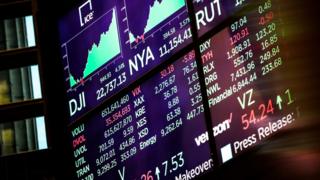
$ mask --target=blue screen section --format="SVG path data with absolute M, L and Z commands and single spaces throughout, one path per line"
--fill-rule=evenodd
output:
M 208 142 L 208 134 L 204 118 L 204 110 L 199 84 L 194 52 L 191 52 L 182 58 L 153 75 L 140 85 L 128 90 L 126 94 L 104 106 L 102 110 L 87 118 L 86 122 L 73 125 L 70 134 L 74 155 L 76 171 L 76 178 L 81 179 L 85 178 L 104 179 L 142 179 L 147 176 L 151 179 L 185 179 L 189 176 L 194 178 L 199 176 L 212 170 L 214 166 Z M 189 172 L 193 172 L 191 176 Z
M 64 67 L 65 83 L 69 113 L 69 132 L 73 153 L 76 179 L 146 179 L 150 180 L 171 179 L 179 180 L 196 178 L 229 161 L 262 142 L 277 131 L 290 125 L 296 118 L 295 100 L 291 98 L 291 87 L 286 84 L 286 79 L 282 76 L 286 59 L 282 42 L 281 24 L 278 16 L 276 0 L 256 1 L 255 5 L 249 0 L 195 0 L 191 1 L 177 0 L 84 0 L 59 20 L 61 57 Z M 191 43 L 192 37 L 186 2 L 193 4 L 198 35 L 201 36 L 213 30 L 217 30 L 215 35 L 200 44 L 201 59 L 196 60 L 194 50 L 169 62 L 168 59 Z M 207 116 L 211 116 L 211 121 L 205 118 L 205 102 L 208 106 Z M 213 138 L 216 147 L 209 147 L 209 137 Z M 199 70 L 196 61 L 203 64 L 203 69 Z M 203 71 L 204 77 L 199 76 L 198 71 Z M 248 9 L 244 14 L 239 11 Z M 203 81 L 204 88 L 200 86 Z M 211 123 L 212 127 L 206 127 Z
M 173 1 L 169 0 L 154 0 L 150 1 L 122 0 L 117 1 L 113 0 L 108 1 L 98 0 L 88 0 L 81 3 L 60 19 L 59 24 L 61 52 L 62 61 L 64 66 L 66 93 L 67 91 L 70 120 L 74 121 L 141 77 L 146 73 L 165 61 L 173 54 L 181 49 L 191 42 L 191 31 L 189 27 L 189 20 L 186 5 L 184 0 Z

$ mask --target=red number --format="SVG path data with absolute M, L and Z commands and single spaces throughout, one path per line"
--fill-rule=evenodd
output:
M 264 104 L 262 104 L 259 106 L 259 110 L 261 110 L 261 116 L 260 121 L 262 121 L 266 119 L 267 118 L 266 113 L 266 108 Z
M 186 63 L 194 59 L 195 57 L 195 51 L 191 51 L 191 52 L 184 56 L 183 62 Z
M 265 18 L 264 17 L 260 17 L 259 25 L 265 25 L 266 21 L 265 23 Z
M 251 110 L 251 111 L 249 119 L 249 123 L 257 124 L 256 123 L 256 119 L 254 111 L 255 110 Z
M 247 114 L 243 114 L 245 115 L 242 115 L 241 121 L 242 119 L 242 124 L 244 124 L 243 130 L 244 128 L 244 130 L 248 129 L 249 125 L 249 120 L 244 118 L 248 117 L 247 116 Z
M 141 180 L 153 180 L 153 176 L 149 173 L 152 173 L 152 171 L 148 171 L 147 174 L 144 174 L 141 176 Z
M 256 124 L 257 122 L 265 120 L 268 116 L 266 115 L 270 113 L 272 114 L 274 113 L 274 109 L 273 104 L 271 99 L 269 99 L 267 106 L 267 108 L 265 104 L 260 104 L 258 108 L 261 113 L 261 114 L 260 118 L 256 118 L 256 115 L 254 109 L 251 109 L 249 119 L 247 114 L 242 115 L 241 120 L 243 125 L 244 125 L 243 129 L 246 130 L 249 128 L 250 124 Z
M 273 104 L 271 98 L 268 102 L 267 109 L 267 113 L 270 113 L 270 111 L 273 115 L 274 111 Z
M 174 70 L 174 65 L 171 65 L 169 66 L 165 69 L 160 72 L 161 78 L 163 78 L 167 76 L 173 72 Z

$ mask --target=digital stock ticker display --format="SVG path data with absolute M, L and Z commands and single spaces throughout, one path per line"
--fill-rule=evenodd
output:
M 193 179 L 209 172 L 265 140 L 279 131 L 288 127 L 297 119 L 297 104 L 294 96 L 295 92 L 287 82 L 285 74 L 287 61 L 280 10 L 276 0 L 196 0 L 192 1 L 176 0 L 154 0 L 148 1 L 124 0 L 105 1 L 99 0 L 88 0 L 82 2 L 59 20 L 61 56 L 64 67 L 66 92 L 68 100 L 70 140 L 73 150 L 75 173 L 75 179 L 147 179 L 174 179 L 178 180 Z M 191 47 L 195 50 L 182 53 L 181 57 L 171 58 L 192 44 L 191 23 L 195 23 L 200 37 L 215 30 L 222 23 L 227 25 L 215 33 L 212 37 L 200 43 L 200 47 Z M 190 22 L 187 3 L 192 3 L 196 22 Z M 214 140 L 215 150 L 209 144 L 209 139 Z M 196 52 L 200 53 L 201 59 L 196 59 Z M 212 130 L 213 134 L 208 134 L 208 129 Z M 218 155 L 216 160 L 213 152 Z
M 145 82 L 130 91 L 125 95 L 105 107 L 102 111 L 85 123 L 79 125 L 72 131 L 72 135 L 76 140 L 73 145 L 75 149 L 76 166 L 80 167 L 79 178 L 83 167 L 87 167 L 94 172 L 96 178 L 104 177 L 108 177 L 128 179 L 142 179 L 151 177 L 159 179 L 161 178 L 172 179 L 176 176 L 184 177 L 186 170 L 199 166 L 199 170 L 198 175 L 207 171 L 213 167 L 213 163 L 210 156 L 210 149 L 208 143 L 199 147 L 201 139 L 193 139 L 206 131 L 199 82 L 193 77 L 197 77 L 196 63 L 194 60 L 194 53 L 191 52 L 153 76 Z M 76 143 L 80 138 L 84 142 L 80 144 Z M 82 155 L 81 149 L 85 149 Z
M 203 43 L 200 48 L 202 58 L 203 70 L 205 78 L 205 82 L 212 122 L 214 127 L 218 127 L 214 134 L 219 161 L 223 163 L 229 160 L 235 156 L 264 140 L 281 129 L 286 127 L 293 123 L 297 115 L 296 105 L 293 91 L 287 81 L 285 73 L 288 60 L 283 52 L 284 45 L 283 32 L 281 29 L 281 20 L 276 1 L 266 0 L 268 1 L 259 1 L 258 6 L 253 7 L 249 12 L 244 13 L 228 26 Z
M 168 58 L 191 41 L 191 31 L 189 27 L 189 20 L 186 5 L 184 0 L 175 0 L 177 1 L 165 0 L 138 1 L 130 0 L 112 0 L 108 1 L 96 0 L 88 0 L 78 7 L 74 9 L 60 21 L 61 43 L 61 48 L 66 80 L 67 93 L 69 100 L 69 107 L 70 119 L 73 120 L 85 113 L 89 110 L 96 107 L 117 92 L 136 80 Z

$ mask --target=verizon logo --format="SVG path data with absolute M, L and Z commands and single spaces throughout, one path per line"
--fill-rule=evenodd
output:
M 213 136 L 215 137 L 221 134 L 229 129 L 230 129 L 230 125 L 232 120 L 232 113 L 230 113 L 230 115 L 229 119 L 227 119 L 221 123 L 214 127 L 213 128 Z M 207 143 L 205 142 L 209 141 L 209 135 L 207 131 L 203 133 L 194 139 L 196 144 L 198 145 L 196 146 L 200 146 L 202 144 Z

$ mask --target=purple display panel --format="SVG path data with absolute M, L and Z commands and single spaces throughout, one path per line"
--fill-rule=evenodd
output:
M 107 106 L 101 111 L 91 117 L 81 124 L 71 126 L 71 133 L 77 179 L 179 179 L 188 179 L 197 177 L 209 171 L 213 168 L 213 161 L 210 155 L 209 143 L 201 144 L 208 139 L 208 134 L 200 135 L 201 133 L 206 132 L 206 127 L 204 117 L 202 99 L 194 52 L 191 52 L 148 79 L 145 82 L 130 90 L 124 95 Z
M 285 47 L 281 25 L 281 21 L 277 7 L 276 1 L 266 0 L 268 1 L 259 1 L 256 8 L 252 9 L 244 15 L 207 41 L 201 45 L 202 55 L 202 62 L 204 66 L 205 81 L 207 89 L 208 103 L 210 108 L 212 121 L 214 128 L 214 135 L 220 163 L 223 163 L 262 142 L 279 131 L 288 128 L 295 120 L 298 114 L 298 109 L 295 100 L 293 87 L 288 83 L 288 66 L 291 61 L 285 57 Z
M 194 9 L 195 13 L 197 29 L 198 29 L 198 35 L 201 36 L 207 32 L 214 28 L 229 17 L 233 15 L 240 10 L 252 2 L 254 3 L 258 1 L 246 0 L 193 0 Z
M 84 0 L 77 6 L 59 20 L 59 25 L 61 48 L 61 52 L 65 75 L 65 83 L 68 100 L 70 118 L 71 122 L 93 109 L 113 95 L 145 74 L 158 65 L 166 60 L 173 54 L 184 47 L 191 42 L 191 32 L 189 26 L 189 20 L 186 5 L 184 0 L 153 0 L 147 1 L 125 0 L 110 0 L 106 1 L 100 0 Z

